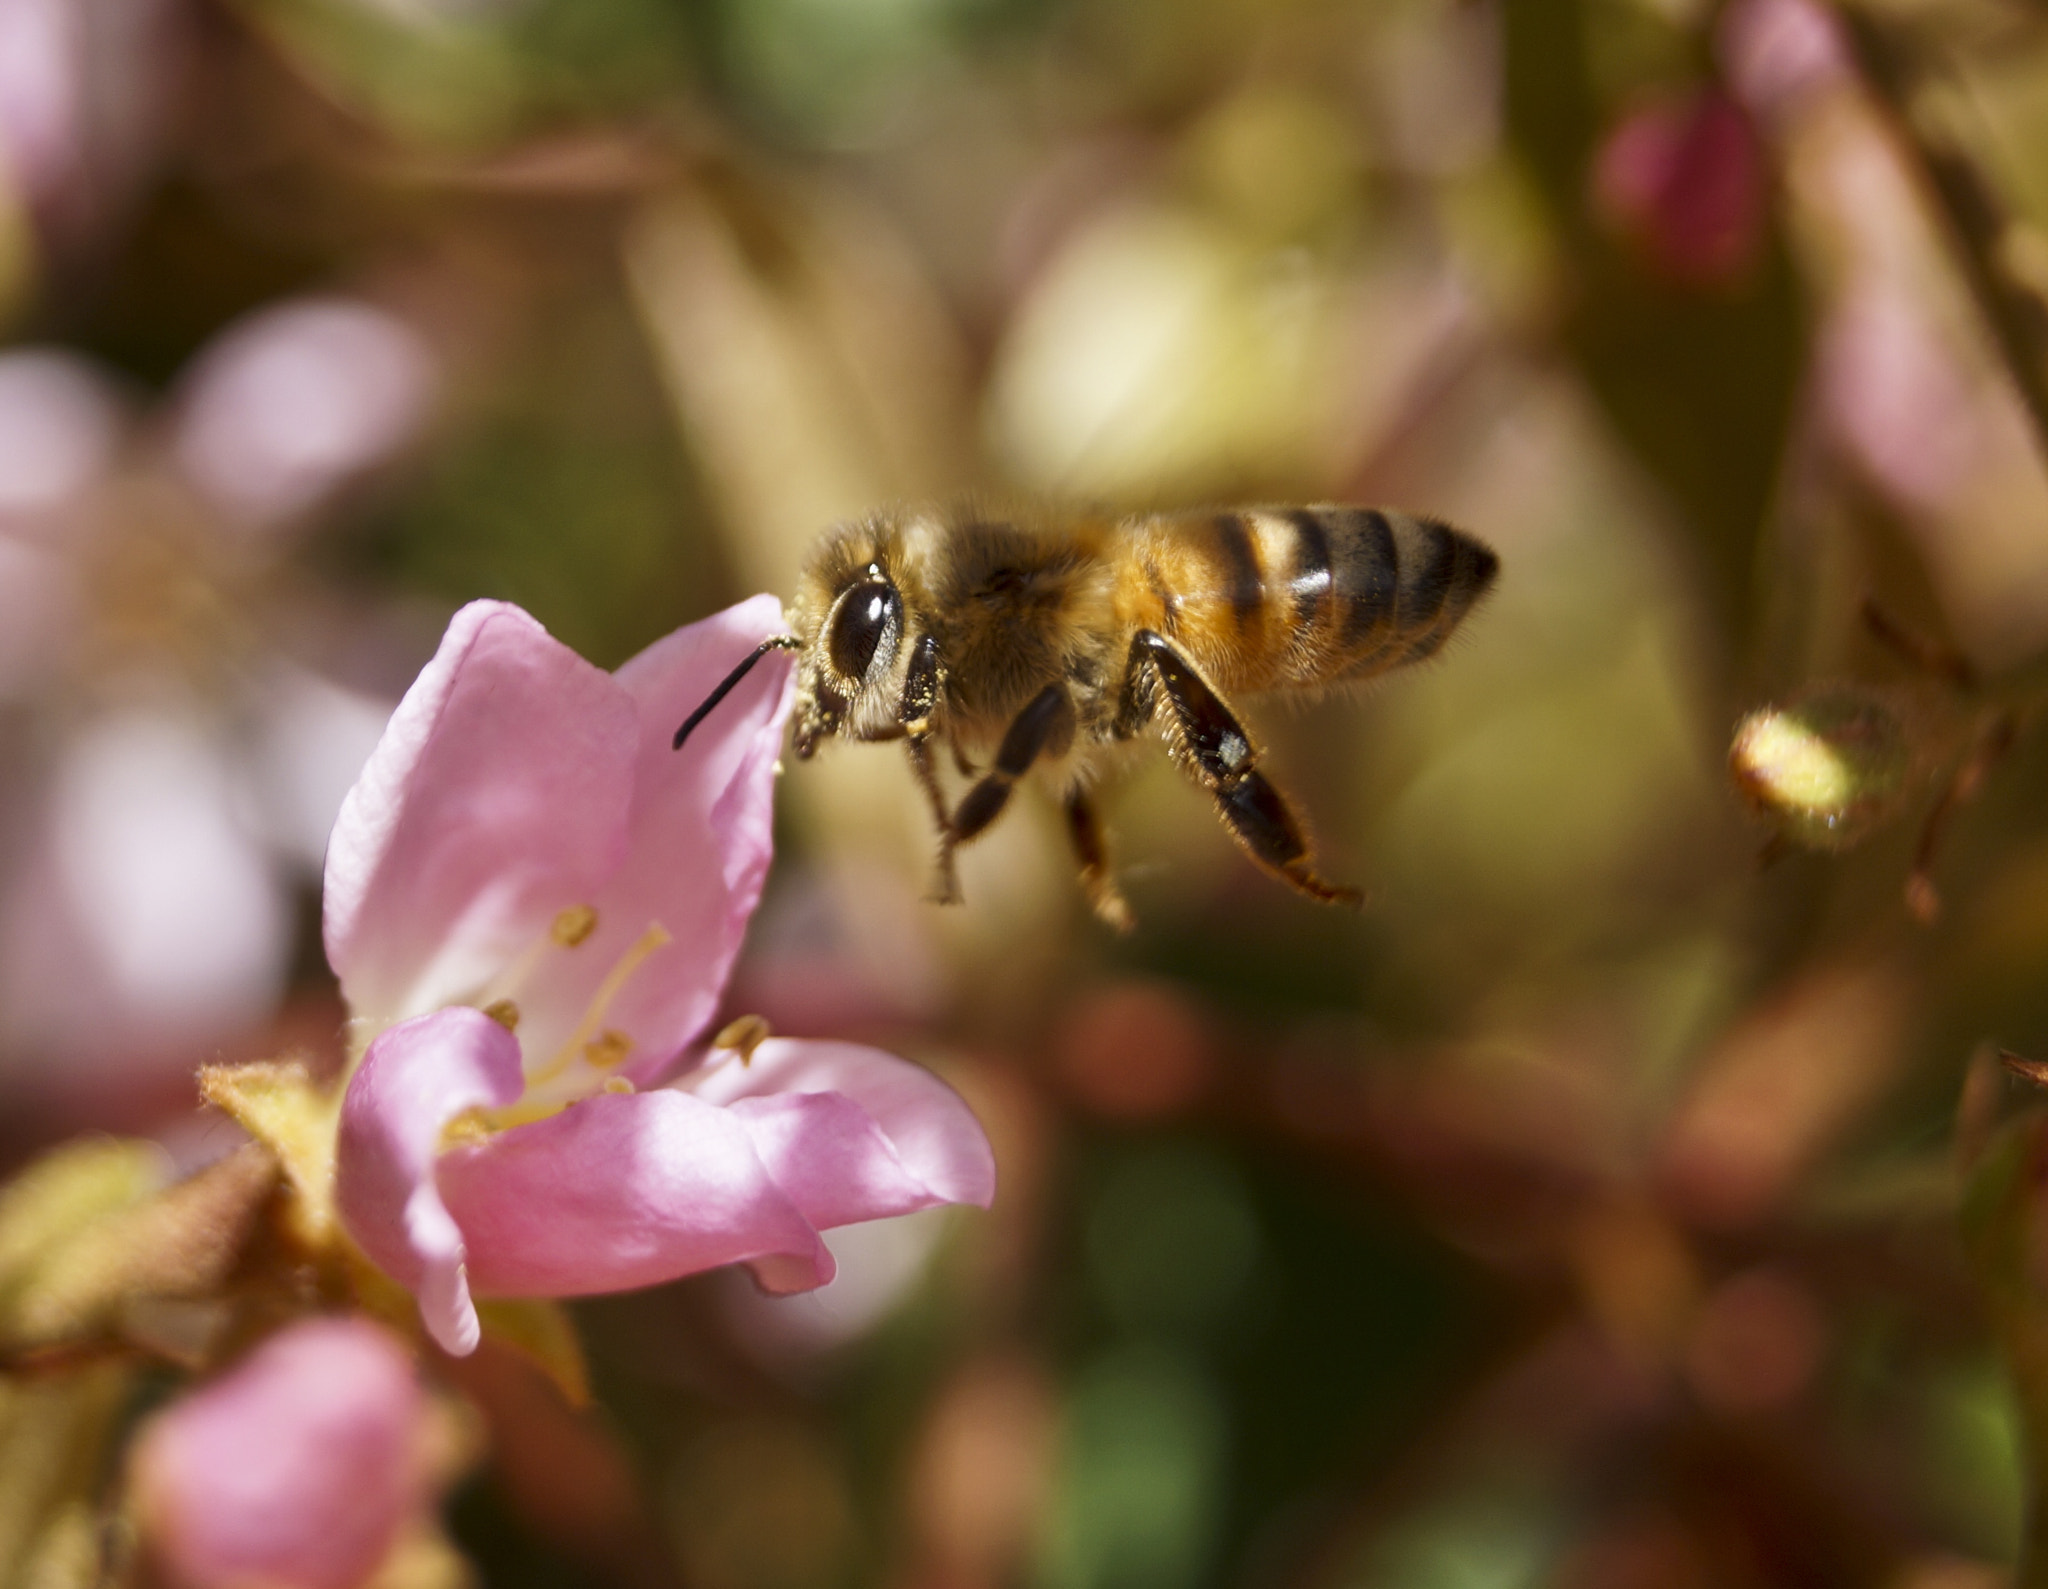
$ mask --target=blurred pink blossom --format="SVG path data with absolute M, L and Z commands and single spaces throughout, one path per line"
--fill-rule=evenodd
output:
M 1753 265 L 1761 243 L 1765 216 L 1764 170 L 1758 141 L 1743 111 L 1718 88 L 1706 88 L 1681 101 L 1631 111 L 1609 134 L 1596 159 L 1593 194 L 1601 211 L 1659 273 L 1690 287 L 1717 287 L 1739 280 Z
M 85 594 L 78 553 L 91 532 L 90 494 L 110 470 L 128 419 L 111 381 L 86 360 L 58 349 L 20 348 L 0 354 L 0 700 L 24 697 L 60 673 L 77 645 Z
M 396 316 L 367 303 L 343 298 L 310 298 L 271 307 L 238 322 L 209 345 L 186 376 L 172 449 L 189 481 L 233 522 L 264 528 L 298 518 L 354 477 L 392 457 L 426 418 L 434 375 L 433 358 L 420 336 Z
M 1944 507 L 1965 477 L 1985 465 L 1988 399 L 1966 371 L 1924 304 L 1908 289 L 1867 271 L 1830 311 L 1819 339 L 1817 378 L 1820 409 L 1831 429 L 1866 471 L 1900 499 L 1924 512 Z
M 110 380 L 85 359 L 56 348 L 17 348 L 0 355 L 0 531 L 41 530 L 50 517 L 75 504 L 111 467 L 127 421 L 123 406 Z
M 275 650 L 248 646 L 252 608 L 236 508 L 191 513 L 192 488 L 174 480 L 177 440 L 239 387 L 275 422 L 307 411 L 290 394 L 336 384 L 393 400 L 354 426 L 352 448 L 378 427 L 415 424 L 425 392 L 418 336 L 370 306 L 332 299 L 268 310 L 231 326 L 196 358 L 170 452 L 150 444 L 163 427 L 137 423 L 121 386 L 87 359 L 53 348 L 0 352 L 0 702 L 61 703 L 0 772 L 0 812 L 17 828 L 0 865 L 0 1094 L 36 1093 L 44 1105 L 106 1125 L 109 1107 L 142 1108 L 148 1088 L 100 1086 L 110 1067 L 132 1082 L 178 1074 L 271 1017 L 289 964 L 291 892 L 319 863 L 336 810 L 387 718 L 391 701 L 343 688 Z M 261 430 L 241 438 L 245 457 L 272 486 L 289 477 L 295 490 L 327 490 L 322 468 L 372 461 L 335 443 L 345 428 L 330 418 L 266 451 Z M 184 595 L 138 624 L 133 568 Z M 206 661 L 211 644 L 234 648 L 232 667 Z M 204 614 L 198 633 L 156 619 Z
M 1753 114 L 1774 122 L 1818 91 L 1848 81 L 1852 74 L 1850 55 L 1837 18 L 1814 0 L 1737 0 L 1722 12 L 1716 43 L 1719 58 L 1733 92 Z
M 421 1517 L 432 1490 L 423 1424 L 427 1404 L 408 1355 L 385 1331 L 360 1319 L 323 1318 L 300 1322 L 273 1336 L 227 1374 L 172 1405 L 145 1427 L 133 1451 L 132 1480 L 145 1540 L 165 1576 L 180 1589 L 354 1589 L 379 1568 L 408 1524 Z
M 176 6 L 169 0 L 0 0 L 0 195 L 12 187 L 37 221 L 46 242 L 60 249 L 75 245 L 117 215 L 144 176 L 179 63 Z
M 673 728 L 758 641 L 783 629 L 778 604 L 763 596 L 670 636 L 609 675 L 577 658 L 517 607 L 480 601 L 458 613 L 345 803 L 328 852 L 326 948 L 368 1047 L 344 1097 L 336 1196 L 348 1232 L 381 1267 L 415 1291 L 429 1332 L 452 1353 L 473 1350 L 480 1332 L 470 1294 L 569 1295 L 638 1287 L 727 1263 L 746 1262 L 768 1290 L 808 1290 L 833 1277 L 821 1229 L 993 1196 L 993 1159 L 980 1127 L 954 1092 L 919 1067 L 854 1044 L 769 1040 L 747 1053 L 702 1047 L 770 860 L 773 777 L 791 691 L 789 664 L 776 654 L 676 752 Z
M 134 1071 L 172 1063 L 189 1069 L 192 1052 L 267 1014 L 282 983 L 289 951 L 290 908 L 286 888 L 241 816 L 237 772 L 229 745 L 190 703 L 158 702 L 101 715 L 65 739 L 43 797 L 35 851 L 11 881 L 0 915 L 0 1036 L 40 1061 L 17 1079 L 47 1089 L 65 1086 L 71 1066 L 49 1066 L 51 1058 L 99 1060 Z

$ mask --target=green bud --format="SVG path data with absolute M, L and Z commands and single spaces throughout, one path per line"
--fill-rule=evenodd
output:
M 141 1306 L 151 1338 L 164 1334 L 161 1310 L 150 1314 L 148 1305 L 171 1301 L 203 1302 L 215 1298 L 236 1267 L 279 1183 L 278 1162 L 265 1146 L 250 1143 L 150 1198 L 101 1214 L 43 1257 L 0 1306 L 0 1346 L 29 1351 L 72 1342 L 127 1336 L 128 1312 Z
M 1894 708 L 1878 695 L 1848 685 L 1819 690 L 1787 705 L 1754 711 L 1738 725 L 1730 750 L 1730 770 L 1738 788 L 1754 807 L 1774 821 L 1785 838 L 1813 849 L 1843 849 L 1858 843 L 1895 815 L 1906 795 L 1912 758 L 1905 725 Z
M 0 1292 L 22 1285 L 46 1255 L 65 1246 L 78 1232 L 106 1214 L 137 1204 L 160 1189 L 170 1178 L 170 1164 L 163 1151 L 151 1143 L 91 1136 L 54 1149 L 0 1188 Z

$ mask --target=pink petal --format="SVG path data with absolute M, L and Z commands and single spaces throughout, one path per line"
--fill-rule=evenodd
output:
M 774 652 L 698 726 L 680 751 L 671 745 L 677 726 L 764 637 L 788 632 L 778 602 L 763 595 L 673 633 L 626 663 L 615 676 L 639 712 L 627 860 L 596 896 L 599 930 L 572 955 L 550 957 L 523 998 L 521 1035 L 530 1054 L 542 1056 L 562 1040 L 608 970 L 651 923 L 659 922 L 673 940 L 648 958 L 607 1012 L 604 1024 L 632 1037 L 636 1049 L 621 1073 L 642 1086 L 666 1074 L 681 1047 L 704 1032 L 716 1009 L 772 856 L 774 770 L 793 687 L 788 656 Z
M 344 1097 L 337 1144 L 336 1198 L 342 1221 L 352 1237 L 380 1268 L 415 1291 L 426 1328 L 447 1351 L 461 1356 L 475 1349 L 480 1331 L 464 1274 L 465 1234 L 445 1204 L 435 1176 L 446 1126 L 467 1109 L 508 1105 L 522 1096 L 523 1084 L 519 1045 L 503 1025 L 473 1008 L 453 1007 L 391 1027 L 372 1042 Z
M 259 1583 L 286 1589 L 352 1589 L 379 1568 L 401 1529 L 425 1505 L 427 1481 L 418 1429 L 425 1405 L 408 1356 L 383 1330 L 358 1319 L 318 1319 L 301 1322 L 272 1337 L 228 1374 L 172 1405 L 148 1425 L 134 1450 L 134 1486 L 145 1535 L 170 1581 L 198 1589 L 236 1589 Z
M 468 995 L 545 931 L 555 912 L 588 899 L 625 857 L 638 726 L 630 700 L 611 678 L 547 636 L 530 616 L 506 603 L 476 602 L 456 613 L 436 655 L 407 693 L 343 807 L 330 843 L 325 875 L 324 928 L 328 956 L 355 1014 L 379 1022 L 403 1018 Z
M 640 1287 L 733 1262 L 763 1263 L 780 1289 L 805 1289 L 831 1279 L 832 1261 L 816 1231 L 761 1163 L 748 1128 L 732 1114 L 681 1092 L 661 1091 L 633 1095 L 601 1094 L 479 1145 L 451 1150 L 440 1162 L 441 1193 L 466 1237 L 470 1278 L 480 1295 L 578 1295 Z
M 750 1065 L 729 1061 L 686 1082 L 695 1096 L 728 1106 L 747 1122 L 764 1162 L 813 1223 L 823 1228 L 951 1202 L 987 1206 L 994 1196 L 994 1160 L 984 1131 L 959 1095 L 928 1070 L 885 1053 L 853 1044 L 772 1039 L 756 1048 Z

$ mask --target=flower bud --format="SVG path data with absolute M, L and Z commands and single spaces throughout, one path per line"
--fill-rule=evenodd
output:
M 1749 274 L 1763 239 L 1766 190 L 1761 148 L 1744 112 L 1721 90 L 1711 87 L 1677 103 L 1654 105 L 1627 114 L 1609 134 L 1598 153 L 1593 182 L 1596 207 L 1654 271 L 1681 285 L 1709 289 L 1732 285 Z
M 1816 849 L 1844 849 L 1861 841 L 1895 814 L 1906 793 L 1911 758 L 1905 725 L 1897 712 L 1878 695 L 1852 687 L 1833 687 L 1814 692 L 1784 706 L 1765 708 L 1749 715 L 1737 727 L 1730 750 L 1730 770 L 1740 792 L 1790 840 Z
M 228 1373 L 168 1406 L 145 1426 L 132 1455 L 132 1476 L 144 1536 L 161 1577 L 183 1589 L 236 1589 L 259 1584 L 281 1589 L 354 1589 L 370 1578 L 431 1501 L 432 1480 L 421 1430 L 427 1404 L 408 1352 L 384 1330 L 355 1317 L 304 1320 L 273 1336 Z

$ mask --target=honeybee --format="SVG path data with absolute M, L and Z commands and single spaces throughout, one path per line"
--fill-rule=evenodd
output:
M 769 650 L 799 652 L 793 747 L 806 760 L 826 738 L 903 742 L 938 832 L 938 899 L 959 900 L 953 852 L 988 829 L 1029 774 L 1059 791 L 1083 886 L 1096 914 L 1125 929 L 1131 916 L 1111 871 L 1093 790 L 1117 750 L 1156 724 L 1172 761 L 1214 799 L 1220 820 L 1256 864 L 1317 902 L 1358 905 L 1362 895 L 1319 876 L 1302 823 L 1260 767 L 1260 751 L 1229 701 L 1236 694 L 1314 690 L 1356 682 L 1435 653 L 1496 578 L 1498 556 L 1480 541 L 1433 519 L 1366 507 L 1317 505 L 1141 515 L 1136 517 L 996 515 L 915 508 L 882 512 L 826 532 L 805 567 L 792 609 L 793 635 L 772 637 L 747 656 L 676 732 L 676 747 Z M 949 805 L 934 755 L 942 745 L 970 786 Z

